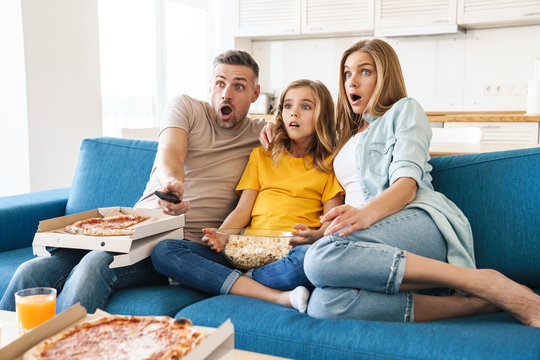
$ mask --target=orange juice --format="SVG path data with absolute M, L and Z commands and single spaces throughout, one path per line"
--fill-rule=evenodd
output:
M 32 295 L 16 298 L 16 309 L 18 321 L 18 327 L 21 329 L 30 330 L 51 318 L 55 316 L 56 294 L 48 294 Z

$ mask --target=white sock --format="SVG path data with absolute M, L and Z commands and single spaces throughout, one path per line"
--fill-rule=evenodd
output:
M 309 291 L 306 287 L 302 286 L 297 286 L 290 294 L 290 299 L 292 306 L 296 309 L 301 313 L 306 313 L 308 305 L 308 301 L 310 296 L 310 292 Z

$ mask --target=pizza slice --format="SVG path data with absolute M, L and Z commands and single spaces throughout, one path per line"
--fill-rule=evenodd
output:
M 180 359 L 205 339 L 204 333 L 195 328 L 189 319 L 174 319 L 164 316 L 135 316 L 113 315 L 79 325 L 73 328 L 66 330 L 39 344 L 25 354 L 22 360 L 69 359 L 84 359 L 88 360 L 101 359 L 113 359 L 118 360 L 129 359 L 133 360 L 144 359 L 166 360 Z
M 128 215 L 124 214 L 116 216 L 100 218 L 91 218 L 78 221 L 65 227 L 64 230 L 69 233 L 78 235 L 101 236 L 133 235 L 135 229 L 126 229 L 147 219 L 147 217 L 136 215 Z

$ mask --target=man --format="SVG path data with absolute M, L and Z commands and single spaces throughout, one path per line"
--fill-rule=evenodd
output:
M 219 226 L 236 205 L 238 196 L 234 190 L 241 176 L 252 149 L 259 145 L 257 138 L 264 124 L 264 120 L 251 120 L 246 118 L 251 103 L 256 101 L 260 93 L 258 82 L 259 69 L 255 61 L 248 53 L 241 51 L 228 51 L 215 57 L 212 81 L 210 86 L 211 104 L 193 99 L 185 95 L 174 98 L 166 110 L 163 119 L 155 165 L 143 196 L 135 207 L 160 208 L 166 213 L 172 215 L 186 214 L 185 239 L 201 243 L 202 228 Z M 159 199 L 153 194 L 157 189 L 178 196 L 182 201 L 177 204 Z
M 258 137 L 265 121 L 254 121 L 246 118 L 251 103 L 257 100 L 260 90 L 258 83 L 258 66 L 250 55 L 242 51 L 229 51 L 217 56 L 214 62 L 212 83 L 210 87 L 211 105 L 183 95 L 174 99 L 164 115 L 155 167 L 143 196 L 136 206 L 141 207 L 160 207 L 168 214 L 178 215 L 190 210 L 186 220 L 185 237 L 194 241 L 200 241 L 203 234 L 198 234 L 202 227 L 213 226 L 217 227 L 236 204 L 237 196 L 234 189 L 242 173 L 252 149 L 259 144 Z M 37 257 L 20 265 L 10 282 L 0 302 L 0 309 L 15 311 L 14 293 L 21 289 L 44 286 L 56 288 L 58 292 L 56 309 L 59 313 L 79 301 L 90 312 L 105 307 L 112 292 L 121 288 L 150 285 L 167 284 L 167 277 L 157 273 L 148 258 L 130 266 L 110 269 L 109 265 L 113 260 L 113 255 L 108 252 L 58 248 L 48 257 Z M 183 201 L 177 204 L 157 200 L 153 193 L 158 188 L 178 196 Z

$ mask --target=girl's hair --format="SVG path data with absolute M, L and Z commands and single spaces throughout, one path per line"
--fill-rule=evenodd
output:
M 311 164 L 306 161 L 306 167 L 312 166 L 324 172 L 332 172 L 331 159 L 337 144 L 337 134 L 335 125 L 335 110 L 333 101 L 330 92 L 322 82 L 303 79 L 291 82 L 281 93 L 274 116 L 273 143 L 271 153 L 273 162 L 277 167 L 282 155 L 286 150 L 290 150 L 291 141 L 286 131 L 282 115 L 283 111 L 283 105 L 287 92 L 293 88 L 306 87 L 310 88 L 315 99 L 313 118 L 314 122 L 315 133 L 311 141 L 307 146 L 305 159 L 308 161 L 308 156 L 312 157 Z
M 340 79 L 338 100 L 337 105 L 337 127 L 340 132 L 339 147 L 341 147 L 352 137 L 354 133 L 363 122 L 363 114 L 355 114 L 349 102 L 347 91 L 345 87 L 344 65 L 348 57 L 353 53 L 360 51 L 370 54 L 374 58 L 377 76 L 377 81 L 372 95 L 366 107 L 365 112 L 376 118 L 382 116 L 396 102 L 400 99 L 407 96 L 405 84 L 399 60 L 396 53 L 390 45 L 382 40 L 378 39 L 360 41 L 354 44 L 343 53 L 340 63 Z

